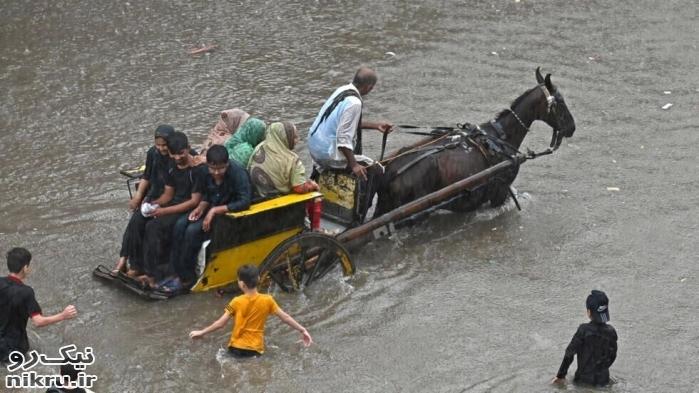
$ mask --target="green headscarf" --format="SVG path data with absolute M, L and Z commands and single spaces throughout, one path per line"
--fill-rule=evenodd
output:
M 242 167 L 246 168 L 256 146 L 265 139 L 265 123 L 261 120 L 254 117 L 250 117 L 240 126 L 235 134 L 225 142 L 225 146 L 229 154 L 229 158 L 238 162 Z
M 252 181 L 260 195 L 265 196 L 290 193 L 293 187 L 303 184 L 306 180 L 304 167 L 297 154 L 292 151 L 294 147 L 296 134 L 294 124 L 277 122 L 272 124 L 267 128 L 265 140 L 255 150 L 249 163 L 249 169 Z

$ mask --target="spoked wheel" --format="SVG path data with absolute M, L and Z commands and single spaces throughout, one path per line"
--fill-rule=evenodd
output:
M 279 244 L 265 259 L 260 266 L 260 278 L 257 288 L 263 292 L 269 292 L 272 288 L 277 287 L 286 292 L 297 291 L 325 275 L 339 266 L 344 276 L 348 276 L 354 273 L 354 266 L 345 247 L 332 237 L 320 233 L 310 232 L 292 237 Z

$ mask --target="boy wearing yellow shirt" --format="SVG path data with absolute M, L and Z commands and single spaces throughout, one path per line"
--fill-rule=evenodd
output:
M 259 273 L 257 267 L 250 265 L 244 265 L 239 268 L 237 273 L 239 286 L 243 294 L 234 298 L 226 307 L 223 315 L 209 326 L 201 330 L 190 331 L 189 337 L 193 339 L 201 337 L 207 334 L 225 327 L 229 319 L 234 318 L 234 325 L 229 343 L 229 353 L 236 357 L 243 357 L 260 356 L 264 351 L 264 330 L 267 317 L 271 314 L 275 315 L 288 325 L 302 334 L 304 346 L 308 347 L 313 343 L 312 338 L 306 329 L 280 308 L 276 303 L 272 296 L 258 293 L 257 288 Z

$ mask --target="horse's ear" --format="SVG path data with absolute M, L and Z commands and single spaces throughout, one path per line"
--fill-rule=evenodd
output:
M 540 67 L 537 67 L 535 72 L 536 78 L 538 84 L 542 84 L 544 83 L 544 79 L 540 71 Z
M 555 91 L 555 87 L 553 85 L 551 81 L 551 74 L 547 74 L 545 78 L 545 85 L 548 90 L 552 93 Z

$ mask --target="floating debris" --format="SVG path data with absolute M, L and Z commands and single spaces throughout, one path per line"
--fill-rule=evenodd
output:
M 662 92 L 666 95 L 670 95 L 671 93 L 671 91 L 664 91 Z
M 395 55 L 397 54 L 391 51 L 387 51 L 389 52 L 385 52 L 385 55 L 393 57 L 397 56 Z
M 621 190 L 620 189 L 619 187 L 607 187 L 607 191 L 613 191 L 617 192 Z
M 666 110 L 673 106 L 673 104 L 672 103 L 668 103 L 662 106 L 663 111 L 664 110 Z
M 212 52 L 218 47 L 215 45 L 204 45 L 200 48 L 196 48 L 189 50 L 189 55 L 194 55 Z

